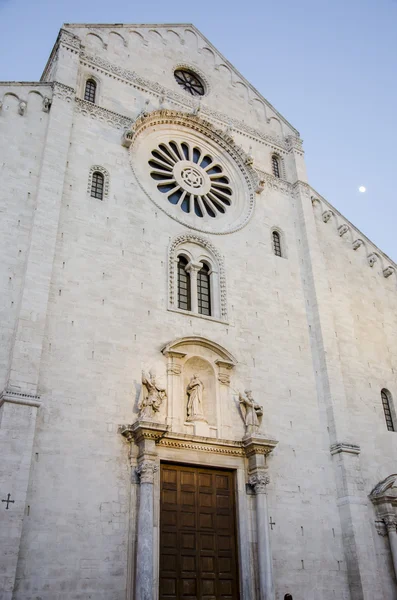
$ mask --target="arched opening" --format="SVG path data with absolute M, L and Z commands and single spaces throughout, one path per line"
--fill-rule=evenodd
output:
M 184 310 L 191 311 L 191 294 L 190 273 L 186 269 L 188 264 L 188 260 L 182 254 L 178 258 L 178 308 Z
M 273 251 L 276 256 L 281 257 L 282 257 L 281 237 L 279 232 L 273 230 L 272 235 Z
M 92 174 L 91 195 L 91 196 L 100 200 L 103 200 L 104 192 L 104 175 L 98 171 L 96 171 Z
M 395 431 L 394 422 L 392 412 L 392 400 L 390 392 L 385 389 L 381 389 L 381 397 L 387 428 L 390 431 Z
M 272 157 L 272 167 L 273 175 L 278 178 L 280 178 L 281 174 L 280 163 L 280 159 L 277 155 L 273 154 Z
M 202 267 L 198 272 L 197 277 L 197 284 L 198 306 L 198 313 L 204 315 L 211 316 L 211 301 L 210 278 L 210 269 L 208 265 L 204 263 Z
M 89 101 L 87 102 L 95 103 L 96 95 L 96 91 L 97 85 L 94 79 L 87 79 L 85 87 L 84 100 Z

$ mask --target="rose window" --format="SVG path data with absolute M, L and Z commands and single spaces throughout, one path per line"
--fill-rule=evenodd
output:
M 202 82 L 198 76 L 190 71 L 183 69 L 177 69 L 174 73 L 175 80 L 184 90 L 194 96 L 203 96 L 205 92 L 204 86 Z
M 158 190 L 163 193 L 168 202 L 179 207 L 184 213 L 193 213 L 201 218 L 207 215 L 213 218 L 225 213 L 232 204 L 232 192 L 229 179 L 225 174 L 221 164 L 208 153 L 197 146 L 193 146 L 186 142 L 172 141 L 160 144 L 156 149 L 152 150 L 149 165 L 151 169 L 150 175 L 156 181 Z

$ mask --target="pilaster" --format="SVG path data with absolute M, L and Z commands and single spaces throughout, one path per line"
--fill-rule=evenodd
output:
M 39 397 L 23 394 L 3 393 L 0 397 L 0 538 L 0 580 L 1 600 L 11 600 L 14 588 L 23 522 L 26 509 L 26 496 L 28 487 L 37 412 L 40 405 Z
M 61 206 L 73 118 L 75 90 L 79 62 L 78 49 L 69 47 L 70 37 L 76 43 L 73 35 L 60 35 L 57 65 L 54 75 L 60 78 L 53 83 L 53 93 L 37 191 L 36 204 L 29 251 L 27 259 L 15 336 L 10 359 L 7 389 L 14 391 L 33 395 L 37 394 L 41 358 L 46 320 L 47 310 Z
M 359 447 L 352 438 L 352 430 L 344 383 L 343 372 L 338 350 L 333 314 L 332 297 L 329 293 L 329 286 L 326 267 L 318 237 L 308 184 L 298 180 L 293 187 L 299 223 L 298 239 L 301 256 L 301 271 L 310 336 L 313 364 L 320 412 L 324 428 L 328 433 L 336 483 L 337 499 L 350 587 L 351 600 L 381 600 L 382 594 L 376 572 L 376 556 L 370 524 L 367 517 L 368 511 L 368 501 L 364 489 L 360 466 Z

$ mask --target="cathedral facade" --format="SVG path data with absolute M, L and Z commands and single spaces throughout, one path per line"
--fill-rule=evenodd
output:
M 40 82 L 5 82 L 0 87 L 1 200 L 0 207 L 1 282 L 0 311 L 0 600 L 395 600 L 397 596 L 397 411 L 397 266 L 309 184 L 301 139 L 296 129 L 191 25 L 65 25 L 60 32 Z

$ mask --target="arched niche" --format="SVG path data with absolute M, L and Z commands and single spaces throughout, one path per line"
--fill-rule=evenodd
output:
M 167 386 L 168 392 L 167 415 L 167 424 L 171 431 L 203 437 L 230 439 L 232 435 L 232 421 L 231 406 L 233 402 L 232 394 L 230 390 L 230 383 L 232 372 L 237 362 L 233 355 L 222 346 L 208 339 L 196 336 L 192 336 L 177 339 L 163 347 L 162 351 L 167 360 Z M 189 396 L 187 389 L 194 376 L 197 376 L 202 385 L 202 411 L 204 419 L 189 419 L 187 408 Z

